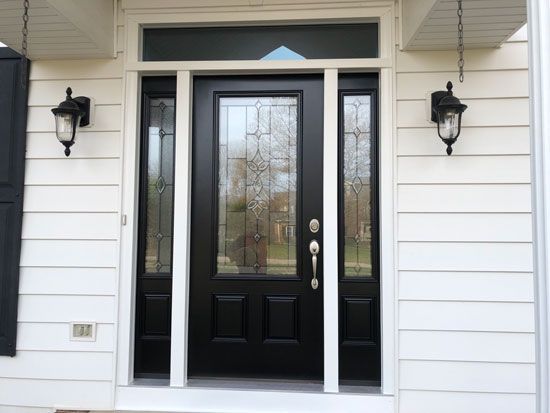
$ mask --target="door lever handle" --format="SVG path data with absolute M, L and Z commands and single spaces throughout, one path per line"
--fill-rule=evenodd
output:
M 320 248 L 319 244 L 316 240 L 312 240 L 309 245 L 309 249 L 311 254 L 312 254 L 312 270 L 313 276 L 311 281 L 311 285 L 312 289 L 316 290 L 318 288 L 319 284 L 317 277 L 317 263 L 318 259 L 317 256 L 320 250 Z

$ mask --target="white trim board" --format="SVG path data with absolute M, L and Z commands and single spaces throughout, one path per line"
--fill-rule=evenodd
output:
M 203 412 L 222 412 L 227 411 L 243 413 L 256 413 L 260 411 L 272 413 L 304 412 L 321 413 L 371 411 L 378 413 L 394 413 L 394 397 L 375 394 L 339 393 L 243 390 L 239 389 L 197 388 L 183 388 L 177 389 L 166 387 L 158 387 L 122 386 L 117 388 L 116 399 L 117 399 L 116 410 L 152 412 L 173 412 L 176 405 L 178 411 L 202 413 Z
M 326 69 L 324 75 L 324 104 L 323 147 L 323 223 L 324 229 L 322 246 L 324 250 L 323 263 L 323 272 L 324 280 L 323 284 L 324 340 L 324 388 L 326 392 L 338 393 L 339 383 L 339 368 L 338 289 L 338 157 L 338 139 L 334 139 L 338 134 L 338 69 Z
M 139 62 L 141 25 L 165 23 L 187 24 L 196 21 L 198 14 L 126 14 L 125 110 L 125 127 L 123 157 L 122 213 L 128 217 L 121 236 L 121 259 L 116 406 L 117 410 L 148 410 L 163 411 L 271 411 L 351 411 L 362 409 L 384 412 L 393 411 L 393 397 L 385 397 L 396 394 L 397 373 L 396 348 L 397 344 L 396 315 L 395 269 L 396 209 L 395 204 L 396 182 L 394 106 L 394 30 L 395 22 L 393 1 L 384 6 L 339 9 L 319 10 L 310 19 L 338 20 L 355 19 L 379 19 L 380 59 L 361 59 L 286 61 L 166 62 Z M 187 357 L 186 334 L 187 329 L 189 262 L 189 214 L 177 216 L 174 223 L 174 243 L 187 254 L 174 254 L 173 303 L 171 369 L 170 387 L 131 386 L 133 374 L 134 276 L 136 253 L 138 194 L 136 175 L 139 156 L 138 138 L 140 81 L 141 76 L 155 74 L 176 74 L 178 83 L 176 124 L 176 179 L 178 183 L 175 194 L 176 205 L 190 205 L 190 158 L 192 98 L 192 75 L 197 74 L 236 74 L 256 72 L 269 73 L 291 73 L 316 72 L 325 74 L 325 93 L 336 91 L 338 72 L 380 72 L 380 108 L 379 112 L 380 146 L 380 217 L 383 236 L 381 244 L 382 394 L 361 394 L 339 393 L 337 339 L 338 317 L 325 316 L 325 392 L 282 392 L 254 390 L 203 389 L 186 387 Z M 264 21 L 292 22 L 309 20 L 306 14 L 279 10 L 275 14 L 268 11 L 251 16 L 230 12 L 202 15 L 203 22 Z M 325 99 L 324 115 L 330 129 L 325 132 L 325 142 L 336 141 L 334 125 L 338 99 Z M 338 301 L 329 289 L 334 283 L 325 283 L 325 314 L 338 314 Z M 325 163 L 332 166 L 334 154 L 325 152 Z M 325 265 L 334 261 L 328 259 L 325 247 Z
M 533 223 L 534 246 L 533 251 L 534 259 L 535 303 L 536 367 L 537 395 L 536 400 L 538 413 L 547 413 L 550 408 L 550 307 L 549 303 L 550 289 L 549 271 L 550 267 L 549 241 L 550 233 L 550 194 L 549 190 L 550 176 L 550 118 L 549 114 L 550 106 L 550 8 L 548 1 L 528 0 L 529 62 L 530 109 L 530 117 L 532 185 Z
M 174 234 L 179 235 L 174 237 L 173 244 L 173 251 L 182 251 L 182 253 L 174 254 L 173 259 L 172 301 L 171 340 L 177 343 L 182 343 L 182 347 L 171 346 L 170 386 L 183 387 L 187 379 L 187 344 L 188 308 L 190 261 L 191 205 L 191 167 L 192 157 L 191 153 L 192 129 L 192 88 L 193 82 L 192 73 L 188 71 L 179 71 L 177 75 L 176 118 L 175 172 L 174 181 L 178 183 L 174 188 L 174 211 L 183 211 L 178 214 L 174 214 Z

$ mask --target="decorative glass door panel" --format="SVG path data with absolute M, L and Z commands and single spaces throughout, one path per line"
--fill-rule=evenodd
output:
M 172 245 L 173 196 L 175 109 L 175 98 L 151 98 L 149 107 L 150 124 L 148 128 L 147 176 L 145 184 L 147 188 L 146 213 L 146 238 L 144 264 L 146 273 L 171 273 Z
M 321 380 L 323 376 L 323 210 L 323 143 L 323 78 L 314 74 L 288 76 L 252 76 L 196 77 L 194 81 L 193 146 L 189 344 L 189 377 L 263 378 Z M 311 232 L 308 223 L 314 219 L 319 220 L 318 232 Z M 316 246 L 311 253 L 310 244 Z
M 344 200 L 344 277 L 372 277 L 372 250 L 371 246 L 372 236 L 371 224 L 372 220 L 371 200 L 372 196 L 371 153 L 371 95 L 344 95 L 343 124 L 344 145 L 343 150 Z
M 218 235 L 217 274 L 262 275 L 296 275 L 296 236 L 297 144 L 298 96 L 254 96 L 250 97 L 223 97 L 219 98 L 218 145 Z

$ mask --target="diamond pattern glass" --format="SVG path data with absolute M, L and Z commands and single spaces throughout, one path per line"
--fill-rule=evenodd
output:
M 174 108 L 175 100 L 171 98 L 149 99 L 150 121 L 148 127 L 148 149 L 147 156 L 148 162 L 147 179 L 146 220 L 145 273 L 171 273 L 172 249 L 173 194 L 173 171 L 175 113 Z
M 344 198 L 344 277 L 372 277 L 372 253 L 371 244 L 372 240 L 371 177 L 371 100 L 369 95 L 349 95 L 344 97 L 344 146 L 343 150 Z
M 296 275 L 296 201 L 297 117 L 298 109 L 296 96 L 279 97 L 222 97 L 219 104 L 219 128 L 218 241 L 217 274 L 280 275 Z

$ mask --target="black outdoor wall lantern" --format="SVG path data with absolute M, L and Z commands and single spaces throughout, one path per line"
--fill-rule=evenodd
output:
M 56 132 L 57 139 L 66 147 L 64 152 L 67 157 L 71 154 L 70 148 L 75 142 L 77 128 L 86 126 L 90 124 L 90 112 L 91 102 L 90 98 L 81 96 L 72 99 L 72 90 L 69 86 L 66 91 L 67 95 L 65 101 L 61 102 L 58 107 L 51 109 L 55 116 Z
M 437 123 L 438 131 L 438 135 L 447 146 L 446 153 L 451 156 L 452 150 L 452 146 L 459 137 L 461 130 L 461 123 L 462 113 L 467 109 L 467 105 L 461 103 L 459 99 L 452 94 L 453 83 L 449 81 L 447 84 L 447 91 L 437 91 L 431 94 L 431 120 Z

